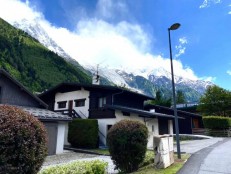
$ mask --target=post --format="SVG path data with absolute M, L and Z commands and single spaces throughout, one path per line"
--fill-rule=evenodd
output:
M 179 132 L 178 119 L 176 107 L 176 101 L 175 90 L 174 75 L 173 67 L 172 56 L 171 40 L 170 33 L 171 28 L 172 27 L 168 28 L 169 44 L 170 56 L 171 68 L 172 84 L 173 101 L 174 116 L 175 122 L 175 132 L 176 136 L 177 148 L 177 153 L 178 159 L 181 159 L 180 147 L 179 136 Z

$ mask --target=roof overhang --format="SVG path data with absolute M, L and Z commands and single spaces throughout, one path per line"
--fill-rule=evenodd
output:
M 104 108 L 108 109 L 119 110 L 122 112 L 127 112 L 137 114 L 140 116 L 138 117 L 153 118 L 162 118 L 172 119 L 176 118 L 172 115 L 169 115 L 160 113 L 152 112 L 144 110 L 128 107 L 126 107 L 118 105 L 104 105 Z M 183 118 L 179 117 L 177 118 L 181 118 L 181 119 Z

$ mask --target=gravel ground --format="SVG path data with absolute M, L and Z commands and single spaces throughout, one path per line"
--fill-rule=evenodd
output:
M 116 170 L 114 170 L 115 165 L 113 163 L 110 157 L 111 156 L 105 156 L 89 154 L 73 152 L 74 151 L 69 151 L 65 150 L 64 153 L 56 155 L 48 156 L 43 164 L 42 169 L 47 167 L 52 166 L 68 163 L 75 161 L 83 161 L 98 160 L 102 160 L 106 162 L 108 162 L 108 174 L 115 174 L 119 172 Z

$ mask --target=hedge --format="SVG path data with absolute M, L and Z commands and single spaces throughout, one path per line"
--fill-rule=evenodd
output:
M 76 119 L 69 123 L 68 140 L 70 144 L 74 147 L 81 148 L 97 148 L 98 146 L 98 121 L 93 119 Z
M 208 129 L 226 129 L 230 127 L 231 127 L 231 118 L 227 117 L 215 116 L 206 116 L 201 119 L 203 119 L 204 127 Z
M 93 160 L 95 161 L 81 161 L 73 162 L 66 164 L 49 167 L 42 170 L 37 174 L 106 174 L 106 170 L 108 165 L 108 163 L 103 161 L 97 160 Z

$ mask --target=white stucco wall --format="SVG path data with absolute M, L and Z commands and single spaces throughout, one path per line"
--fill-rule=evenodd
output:
M 172 135 L 173 135 L 173 120 L 168 120 L 168 126 L 169 134 Z
M 56 154 L 58 154 L 63 153 L 64 143 L 65 131 L 65 127 L 66 127 L 68 123 L 66 122 L 60 122 L 58 123 L 57 134 L 57 141 L 56 150 Z
M 115 112 L 116 118 L 108 119 L 98 119 L 99 129 L 99 131 L 104 135 L 103 137 L 100 133 L 99 136 L 101 141 L 106 145 L 106 137 L 108 132 L 107 127 L 108 129 L 108 125 L 113 125 L 118 122 L 124 119 L 133 120 L 135 120 L 143 122 L 147 127 L 149 131 L 148 146 L 148 147 L 152 147 L 153 145 L 153 135 L 157 135 L 159 134 L 158 119 L 148 119 L 148 121 L 146 122 L 144 122 L 144 118 L 138 116 L 138 114 L 132 114 L 129 116 L 123 116 L 122 112 L 117 110 Z M 152 126 L 154 126 L 154 132 L 152 132 Z
M 89 115 L 89 98 L 90 92 L 81 88 L 81 90 L 71 92 L 61 93 L 56 93 L 55 98 L 55 104 L 54 108 L 55 110 L 59 110 L 68 109 L 68 102 L 72 100 L 73 102 L 73 109 L 83 118 L 88 117 Z M 85 102 L 85 106 L 77 107 L 75 107 L 75 103 L 74 100 L 78 100 L 79 99 L 86 99 Z M 58 108 L 58 102 L 60 102 L 61 101 L 67 101 L 66 108 Z
M 152 119 L 148 119 L 148 122 L 146 122 L 146 125 L 149 131 L 149 134 L 147 147 L 153 147 L 153 136 L 155 135 L 159 135 L 159 130 L 158 119 L 156 118 Z
M 68 141 L 68 124 L 66 124 L 65 127 L 64 140 L 64 145 L 70 145 L 70 143 Z

